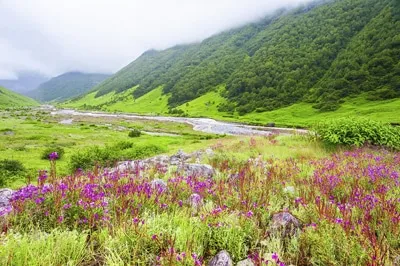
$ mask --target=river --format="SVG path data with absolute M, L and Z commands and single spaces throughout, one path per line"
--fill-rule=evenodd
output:
M 87 112 L 70 109 L 53 109 L 50 115 L 61 115 L 70 119 L 75 116 L 102 117 L 109 117 L 133 119 L 149 120 L 158 121 L 171 122 L 184 123 L 192 125 L 194 130 L 209 133 L 215 134 L 238 135 L 262 135 L 266 136 L 274 133 L 287 134 L 299 133 L 303 134 L 307 132 L 306 130 L 270 127 L 254 126 L 236 123 L 219 121 L 208 118 L 197 118 L 179 117 L 157 116 L 150 116 L 130 114 L 120 114 L 100 112 Z

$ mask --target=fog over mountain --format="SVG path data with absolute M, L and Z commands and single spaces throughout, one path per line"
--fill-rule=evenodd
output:
M 113 1 L 97 0 L 72 0 L 68 1 L 54 0 L 1 0 L 0 5 L 0 79 L 17 79 L 20 71 L 34 71 L 49 76 L 55 76 L 68 71 L 75 71 L 105 73 L 115 72 L 136 58 L 145 51 L 152 48 L 163 49 L 178 44 L 195 42 L 226 29 L 238 26 L 247 22 L 256 20 L 278 8 L 298 5 L 306 0 L 205 0 L 201 1 L 193 0 L 151 0 L 147 1 L 131 0 L 117 0 Z

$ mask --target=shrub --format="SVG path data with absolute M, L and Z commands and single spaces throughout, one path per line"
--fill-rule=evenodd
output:
M 26 172 L 26 170 L 22 163 L 16 160 L 11 160 L 5 159 L 0 161 L 0 187 L 5 186 L 6 182 L 22 175 Z
M 129 142 L 120 142 L 112 146 L 107 146 L 103 147 L 95 146 L 90 147 L 84 150 L 79 151 L 73 154 L 70 159 L 70 167 L 72 171 L 74 171 L 79 168 L 84 169 L 89 169 L 95 166 L 96 164 L 100 166 L 112 166 L 118 161 L 137 159 L 148 157 L 165 151 L 162 147 L 153 144 L 147 145 L 136 146 Z
M 62 147 L 58 146 L 52 146 L 54 147 L 49 147 L 44 150 L 41 155 L 41 159 L 46 160 L 48 160 L 49 159 L 49 155 L 53 152 L 57 152 L 58 156 L 57 160 L 61 159 L 64 153 L 64 149 Z
M 365 144 L 369 144 L 388 147 L 396 150 L 400 149 L 400 129 L 384 123 L 377 122 L 372 120 L 361 118 L 342 118 L 318 124 L 314 129 L 315 132 L 320 139 L 328 144 L 339 145 L 344 145 L 361 146 Z
M 141 131 L 137 129 L 134 129 L 130 131 L 128 135 L 128 136 L 132 138 L 136 137 L 140 137 L 141 135 Z

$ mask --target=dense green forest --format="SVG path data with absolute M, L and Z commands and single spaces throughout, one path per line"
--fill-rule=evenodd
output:
M 27 93 L 31 97 L 42 102 L 59 101 L 64 101 L 77 96 L 83 94 L 87 92 L 93 87 L 97 85 L 104 80 L 110 76 L 105 74 L 72 72 L 69 72 L 53 78 L 48 81 L 43 83 L 36 89 Z
M 218 107 L 219 111 L 245 113 L 269 111 L 301 102 L 313 103 L 314 108 L 324 111 L 337 110 L 345 97 L 367 93 L 369 101 L 400 97 L 400 4 L 398 0 L 338 0 L 336 1 L 320 1 L 305 5 L 292 10 L 281 9 L 259 21 L 215 35 L 200 43 L 176 46 L 162 51 L 149 50 L 113 76 L 92 89 L 98 97 L 114 91 L 120 93 L 138 85 L 132 93 L 137 98 L 158 87 L 163 85 L 163 92 L 169 95 L 168 104 L 173 108 L 216 89 L 220 85 L 226 85 L 222 95 L 229 100 Z

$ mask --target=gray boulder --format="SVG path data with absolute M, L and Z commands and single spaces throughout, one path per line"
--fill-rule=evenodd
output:
M 185 175 L 195 176 L 199 176 L 211 178 L 214 174 L 214 170 L 212 166 L 205 164 L 187 164 L 180 166 L 178 169 L 178 171 L 182 171 L 186 174 Z
M 9 202 L 14 191 L 12 189 L 6 188 L 2 188 L 4 189 L 0 189 L 0 207 L 8 207 L 10 205 Z
M 233 263 L 231 258 L 228 252 L 224 250 L 222 251 L 221 251 L 215 256 L 212 259 L 208 264 L 208 266 L 233 266 Z
M 241 261 L 240 261 L 235 265 L 238 266 L 255 266 L 254 262 L 250 259 L 246 259 Z
M 289 212 L 283 211 L 284 212 L 279 212 L 273 215 L 269 229 L 269 233 L 275 234 L 279 234 L 280 236 L 284 238 L 293 236 L 296 232 L 297 230 L 301 229 L 301 222 Z
M 180 150 L 174 155 L 172 155 L 169 159 L 169 163 L 172 165 L 176 165 L 185 163 L 191 156 L 187 154 L 181 150 Z

